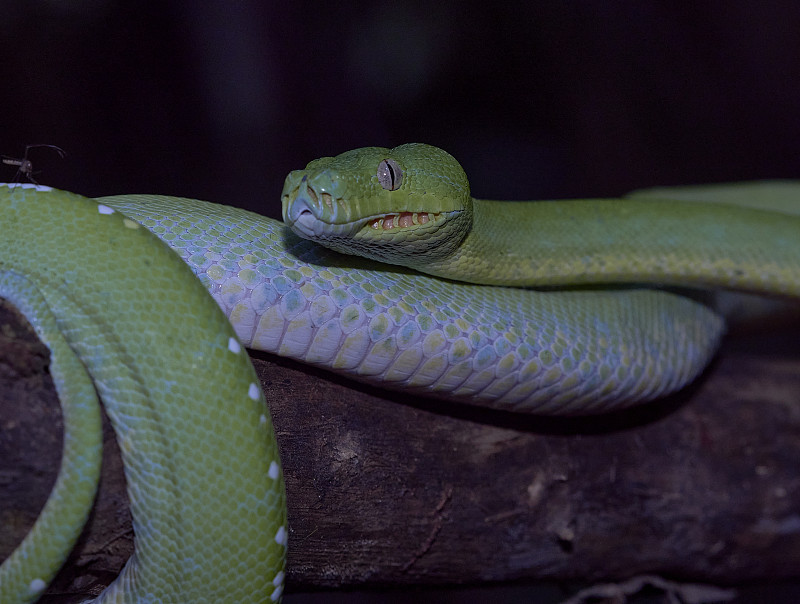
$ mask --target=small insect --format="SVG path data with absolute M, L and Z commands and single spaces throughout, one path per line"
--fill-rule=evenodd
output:
M 2 156 L 2 163 L 8 165 L 17 166 L 18 168 L 13 180 L 14 183 L 24 178 L 35 184 L 40 184 L 33 178 L 34 174 L 32 161 L 28 157 L 30 150 L 34 148 L 46 147 L 55 150 L 62 159 L 66 156 L 66 152 L 58 146 L 47 144 L 34 144 L 25 146 L 25 152 L 23 158 L 19 159 L 4 155 Z

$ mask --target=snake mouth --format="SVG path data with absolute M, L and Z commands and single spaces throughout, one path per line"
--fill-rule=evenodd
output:
M 430 228 L 446 216 L 442 213 L 401 211 L 369 216 L 337 224 L 321 216 L 317 205 L 298 195 L 291 203 L 286 201 L 284 217 L 285 222 L 298 234 L 311 240 L 324 240 L 334 238 L 350 238 L 358 236 L 380 237 L 384 234 L 393 235 L 411 231 L 421 228 Z
M 356 205 L 339 198 L 333 192 L 316 188 L 308 183 L 308 175 L 303 174 L 298 183 L 299 174 L 292 173 L 287 179 L 282 196 L 282 210 L 284 222 L 299 235 L 307 239 L 322 241 L 337 238 L 366 238 L 378 241 L 385 237 L 392 240 L 405 233 L 412 233 L 418 230 L 423 232 L 438 228 L 440 222 L 454 212 L 430 212 L 422 210 L 405 209 L 353 217 L 351 213 L 357 213 Z
M 374 230 L 381 230 L 386 231 L 390 230 L 412 228 L 416 226 L 421 226 L 434 221 L 440 217 L 442 213 L 414 212 L 400 212 L 398 213 L 390 213 L 374 218 L 368 219 L 367 223 L 370 228 Z
M 424 226 L 431 227 L 436 222 L 444 217 L 442 213 L 409 212 L 399 212 L 372 216 L 341 224 L 335 224 L 323 221 L 314 215 L 312 211 L 306 209 L 296 214 L 290 226 L 298 233 L 313 239 L 325 239 L 333 237 L 353 237 L 358 236 L 379 237 L 384 234 L 391 235 L 412 231 Z

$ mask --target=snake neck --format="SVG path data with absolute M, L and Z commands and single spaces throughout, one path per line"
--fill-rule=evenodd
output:
M 413 267 L 422 272 L 458 281 L 519 287 L 638 283 L 707 287 L 723 287 L 796 296 L 800 293 L 800 248 L 796 243 L 800 234 L 800 217 L 757 209 L 721 204 L 707 204 L 684 201 L 660 201 L 633 199 L 610 199 L 516 202 L 477 200 L 473 201 L 473 225 L 461 245 L 447 258 Z
M 534 238 L 535 202 L 510 202 L 473 199 L 470 210 L 470 224 L 463 234 L 459 244 L 455 246 L 443 257 L 418 256 L 413 263 L 413 268 L 429 274 L 454 280 L 480 284 L 524 286 L 534 285 L 536 259 L 542 248 Z

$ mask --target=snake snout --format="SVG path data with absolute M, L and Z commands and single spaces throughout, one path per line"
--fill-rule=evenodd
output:
M 308 201 L 305 197 L 299 196 L 292 201 L 287 206 L 284 218 L 287 223 L 294 223 L 300 220 L 304 220 L 313 219 L 314 214 Z M 300 218 L 304 216 L 306 218 Z
M 331 223 L 336 219 L 336 211 L 330 194 L 323 190 L 319 192 L 305 180 L 292 192 L 283 196 L 283 218 L 285 223 L 300 236 L 309 239 L 316 240 L 340 233 L 342 226 Z
M 302 236 L 313 237 L 319 234 L 320 222 L 314 211 L 313 205 L 311 201 L 300 193 L 296 198 L 288 203 L 284 208 L 284 222 L 290 226 L 296 232 Z

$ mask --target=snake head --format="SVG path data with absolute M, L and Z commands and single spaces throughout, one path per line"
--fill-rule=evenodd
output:
M 406 144 L 393 149 L 370 147 L 353 150 L 334 157 L 325 157 L 311 162 L 302 170 L 293 171 L 287 176 L 282 194 L 283 221 L 298 235 L 340 252 L 411 267 L 445 258 L 453 253 L 471 228 L 472 203 L 467 176 L 456 160 L 443 150 L 425 144 Z

